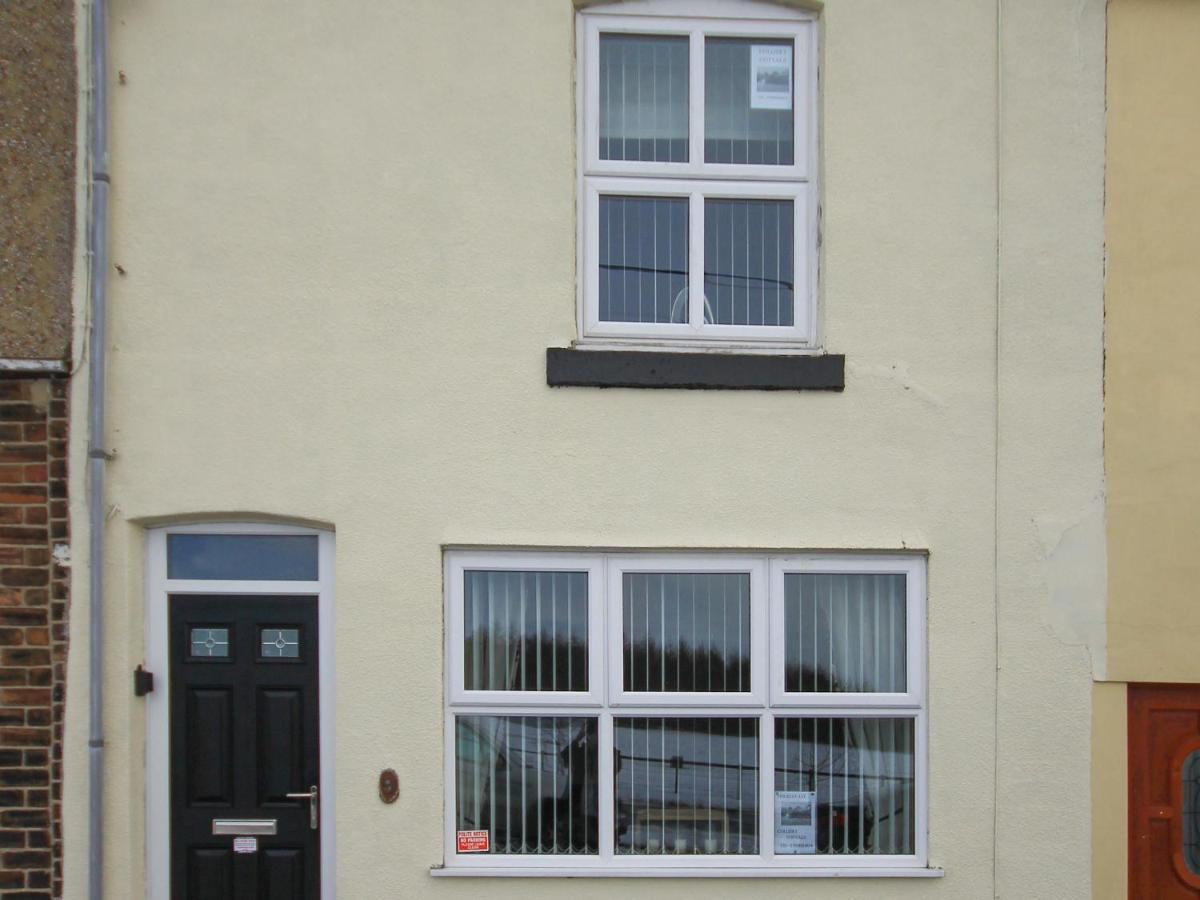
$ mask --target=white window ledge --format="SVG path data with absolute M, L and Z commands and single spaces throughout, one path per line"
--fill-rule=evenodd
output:
M 897 867 L 889 868 L 809 867 L 799 868 L 762 867 L 758 868 L 666 867 L 655 868 L 535 867 L 434 866 L 429 869 L 433 877 L 522 877 L 595 878 L 850 878 L 942 878 L 946 872 L 940 868 Z

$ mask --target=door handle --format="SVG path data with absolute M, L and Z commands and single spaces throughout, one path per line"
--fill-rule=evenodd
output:
M 310 823 L 311 830 L 317 830 L 319 826 L 319 793 L 317 785 L 312 785 L 309 792 L 287 793 L 285 796 L 290 799 L 305 799 L 309 801 Z

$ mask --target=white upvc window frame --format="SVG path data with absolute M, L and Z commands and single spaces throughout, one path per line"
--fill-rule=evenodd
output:
M 675 0 L 640 0 L 592 8 L 577 14 L 577 134 L 579 167 L 578 294 L 579 347 L 605 347 L 615 343 L 635 348 L 703 350 L 736 348 L 775 352 L 818 352 L 818 287 L 819 202 L 817 182 L 818 24 L 815 13 L 766 3 L 729 0 L 682 3 Z M 599 73 L 600 35 L 605 32 L 684 36 L 689 37 L 689 159 L 687 163 L 600 159 L 599 150 Z M 685 324 L 600 321 L 599 312 L 599 196 L 603 195 L 682 197 L 689 199 L 688 320 Z M 793 200 L 793 293 L 795 306 L 792 326 L 729 325 L 704 322 L 704 197 Z M 704 162 L 705 68 L 704 55 L 706 37 L 793 39 L 794 165 L 787 166 L 711 163 Z
M 444 864 L 430 870 L 433 875 L 517 876 L 672 877 L 939 877 L 942 871 L 928 866 L 928 767 L 926 677 L 926 558 L 912 553 L 801 553 L 770 556 L 752 553 L 637 553 L 446 550 L 444 560 L 447 669 L 444 744 Z M 751 717 L 759 719 L 759 852 L 753 855 L 616 855 L 614 829 L 614 771 L 603 762 L 612 758 L 615 718 L 626 717 Z M 456 716 L 584 715 L 598 719 L 598 853 L 589 855 L 459 854 L 456 843 Z M 908 718 L 914 722 L 914 853 L 901 855 L 774 855 L 775 719 L 782 718 Z M 622 577 L 625 572 L 744 573 L 750 574 L 752 700 L 745 694 L 626 693 L 622 682 Z M 587 571 L 588 577 L 589 690 L 585 693 L 462 691 L 463 574 L 472 570 L 547 571 Z M 783 612 L 783 577 L 790 572 L 850 574 L 903 574 L 906 578 L 907 693 L 901 694 L 783 694 L 782 645 L 776 634 Z

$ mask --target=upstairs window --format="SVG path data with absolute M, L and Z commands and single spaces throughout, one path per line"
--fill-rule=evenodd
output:
M 706 5 L 704 18 L 681 18 L 673 14 L 687 6 L 665 0 L 602 7 L 579 15 L 581 174 L 581 338 L 603 342 L 785 345 L 802 348 L 815 346 L 817 209 L 815 161 L 816 22 L 810 14 L 768 4 L 734 0 Z

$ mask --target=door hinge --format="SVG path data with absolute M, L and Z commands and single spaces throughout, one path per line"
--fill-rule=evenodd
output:
M 152 672 L 145 670 L 140 663 L 133 672 L 134 680 L 134 692 L 135 696 L 142 697 L 153 691 L 154 687 L 154 677 Z

